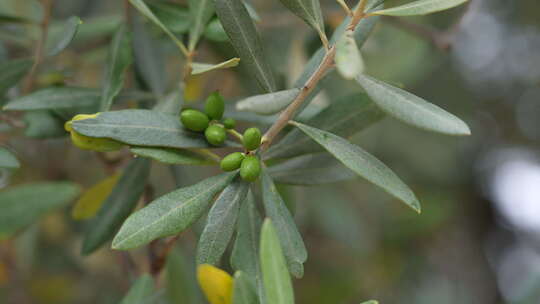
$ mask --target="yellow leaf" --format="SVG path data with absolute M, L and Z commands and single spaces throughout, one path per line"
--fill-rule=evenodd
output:
M 92 218 L 97 212 L 105 200 L 109 195 L 116 184 L 120 175 L 121 174 L 117 173 L 101 181 L 85 191 L 76 203 L 72 211 L 72 217 L 77 220 L 82 220 Z
M 198 266 L 197 275 L 199 283 L 210 304 L 231 304 L 232 302 L 233 279 L 227 272 L 208 264 L 203 264 Z

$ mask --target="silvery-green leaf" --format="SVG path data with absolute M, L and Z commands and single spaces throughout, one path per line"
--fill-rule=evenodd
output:
M 31 138 L 45 139 L 46 138 L 55 138 L 60 137 L 68 135 L 67 134 L 64 128 L 64 122 L 56 115 L 50 111 L 40 110 L 38 111 L 29 111 L 24 114 L 23 119 L 26 125 L 26 128 L 24 132 L 25 136 Z
M 120 26 L 116 32 L 110 45 L 106 67 L 107 67 L 104 79 L 104 83 L 102 88 L 102 92 L 100 106 L 100 111 L 107 111 L 110 109 L 113 100 L 123 87 L 125 73 L 132 61 L 132 57 L 130 41 L 130 35 L 125 26 Z
M 15 169 L 20 167 L 20 164 L 16 156 L 7 149 L 2 147 L 0 147 L 0 168 L 2 168 Z
M 263 282 L 267 303 L 278 304 L 294 304 L 294 297 L 291 279 L 287 270 L 287 266 L 284 255 L 281 240 L 278 235 L 279 224 L 275 223 L 270 219 L 266 219 L 263 224 L 261 232 L 260 258 L 263 278 Z
M 236 107 L 237 111 L 245 111 L 263 115 L 269 115 L 277 113 L 287 107 L 298 95 L 301 90 L 297 88 L 254 96 L 252 96 L 237 102 Z
M 8 188 L 0 191 L 0 239 L 5 239 L 10 237 L 18 231 L 38 220 L 41 216 L 54 209 L 59 208 L 71 201 L 75 199 L 80 192 L 80 188 L 76 184 L 69 182 L 44 182 L 40 183 L 32 183 Z
M 354 79 L 358 75 L 363 72 L 364 68 L 364 63 L 357 45 L 354 39 L 352 31 L 348 30 L 343 35 L 338 41 L 336 45 L 336 53 L 335 57 L 336 67 L 339 73 L 346 79 Z
M 225 188 L 215 202 L 208 214 L 206 224 L 198 242 L 196 259 L 198 264 L 206 264 L 217 265 L 226 249 L 228 244 L 232 237 L 240 209 L 241 204 L 246 197 L 247 192 L 249 188 L 249 184 L 237 177 L 234 181 Z
M 196 62 L 192 63 L 192 75 L 202 74 L 203 73 L 219 69 L 224 69 L 228 68 L 235 67 L 239 64 L 240 60 L 240 58 L 233 58 L 218 64 L 214 64 L 198 63 Z
M 192 51 L 194 50 L 208 22 L 209 22 L 215 11 L 213 0 L 188 0 L 191 20 L 189 40 L 188 48 Z
M 97 214 L 89 223 L 85 233 L 81 251 L 85 255 L 89 254 L 99 248 L 113 237 L 125 220 L 136 206 L 145 188 L 150 172 L 150 160 L 139 158 L 130 161 L 110 194 L 102 205 Z
M 154 281 L 152 277 L 148 274 L 144 274 L 138 278 L 133 284 L 128 292 L 119 304 L 144 304 L 149 303 L 148 301 L 154 293 Z
M 164 163 L 174 165 L 204 165 L 215 164 L 216 160 L 204 154 L 193 151 L 182 149 L 165 148 L 153 147 L 131 147 L 130 151 L 137 156 L 149 158 Z
M 4 110 L 21 110 L 25 111 L 30 110 L 40 110 L 57 109 L 81 107 L 91 107 L 96 105 L 100 99 L 100 91 L 95 89 L 75 87 L 51 87 L 39 90 L 27 95 L 12 100 L 3 107 Z
M 74 38 L 77 33 L 79 27 L 82 23 L 81 19 L 75 16 L 71 16 L 66 22 L 62 31 L 56 33 L 47 41 L 46 46 L 46 50 L 45 52 L 47 56 L 54 56 L 58 54 L 66 48 Z
M 246 67 L 255 78 L 261 87 L 266 92 L 272 92 L 276 90 L 276 87 L 273 75 L 264 53 L 259 35 L 253 22 L 246 8 L 241 0 L 215 0 L 215 4 L 216 12 L 222 24 L 230 39 L 233 46 L 241 59 L 242 64 Z
M 157 20 L 159 20 L 162 24 L 172 32 L 182 34 L 188 32 L 191 24 L 191 21 L 189 15 L 189 10 L 183 7 L 179 3 L 169 2 L 157 2 L 153 1 L 148 3 L 148 6 L 154 14 Z
M 300 278 L 303 276 L 303 264 L 307 259 L 307 252 L 301 236 L 297 228 L 293 218 L 276 188 L 272 179 L 265 169 L 262 174 L 262 190 L 264 206 L 266 214 L 275 224 L 287 263 L 289 270 L 295 277 Z M 272 302 L 268 297 L 268 301 Z
M 268 168 L 269 173 L 275 182 L 284 184 L 303 185 L 317 185 L 329 183 L 333 183 L 350 179 L 358 176 L 338 161 L 328 153 L 317 153 L 315 154 L 308 154 L 289 159 L 283 162 Z
M 403 202 L 417 212 L 421 210 L 420 204 L 414 194 L 407 185 L 402 182 L 397 175 L 376 158 L 359 147 L 350 143 L 344 139 L 331 133 L 308 126 L 297 122 L 292 123 L 316 141 L 350 169 L 362 177 L 374 184 L 380 187 L 393 196 Z
M 232 173 L 225 173 L 209 178 L 189 187 L 181 188 L 160 197 L 144 208 L 139 210 L 131 215 L 124 223 L 113 241 L 112 248 L 119 250 L 125 250 L 130 249 L 144 245 L 155 239 L 176 234 L 186 229 L 199 219 L 208 208 L 216 194 L 223 190 L 231 181 L 236 176 L 236 172 Z
M 232 304 L 257 304 L 259 303 L 256 292 L 255 292 L 252 280 L 244 273 L 242 271 L 238 271 L 234 273 L 233 293 L 233 297 Z
M 324 32 L 324 19 L 323 21 L 319 0 L 280 0 L 282 4 L 288 8 L 289 10 L 302 19 L 309 25 L 318 31 Z
M 2 71 L 0 74 L 0 96 L 3 96 L 7 91 L 9 89 L 17 84 L 26 74 L 30 69 L 32 67 L 33 61 L 28 59 L 17 59 L 0 63 L 0 71 Z
M 374 103 L 389 115 L 405 123 L 427 130 L 450 135 L 470 135 L 470 129 L 464 122 L 457 117 L 415 95 L 366 75 L 362 74 L 356 78 L 357 82 L 363 87 Z
M 429 14 L 449 9 L 461 5 L 469 0 L 420 0 L 412 2 L 399 6 L 381 10 L 374 11 L 370 14 L 377 15 L 403 16 L 424 15 Z
M 379 302 L 375 300 L 370 300 L 368 301 L 360 303 L 362 304 L 379 304 Z

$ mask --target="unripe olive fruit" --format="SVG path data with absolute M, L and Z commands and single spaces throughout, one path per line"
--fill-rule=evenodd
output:
M 245 157 L 243 153 L 239 152 L 235 152 L 228 155 L 221 160 L 220 165 L 220 166 L 222 170 L 227 172 L 229 171 L 233 171 L 239 168 L 240 168 L 241 164 Z
M 200 132 L 206 130 L 209 124 L 209 120 L 208 116 L 200 111 L 192 109 L 189 109 L 182 111 L 180 115 L 180 119 L 183 125 L 188 129 L 193 131 Z
M 260 162 L 257 156 L 249 155 L 244 158 L 244 159 L 241 164 L 240 173 L 242 179 L 246 181 L 252 182 L 254 181 L 259 177 L 261 170 Z
M 234 129 L 236 125 L 236 121 L 234 119 L 230 118 L 226 118 L 225 120 L 224 118 L 223 124 L 226 129 Z
M 213 145 L 218 146 L 222 145 L 225 142 L 226 138 L 226 133 L 224 128 L 218 125 L 212 125 L 207 128 L 205 132 L 205 136 L 208 142 Z
M 210 94 L 206 100 L 205 109 L 205 111 L 209 118 L 215 120 L 220 120 L 222 117 L 224 112 L 224 108 L 225 106 L 224 101 L 221 95 L 217 91 L 211 94 Z
M 249 128 L 244 132 L 242 141 L 245 148 L 249 151 L 255 150 L 256 149 L 260 146 L 261 140 L 261 133 L 259 129 L 257 128 Z

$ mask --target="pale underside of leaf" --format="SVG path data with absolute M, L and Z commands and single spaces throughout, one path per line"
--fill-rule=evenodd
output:
M 370 14 L 377 15 L 402 16 L 424 15 L 433 13 L 449 9 L 461 5 L 469 0 L 420 0 L 409 3 L 396 7 L 375 11 Z
M 239 62 L 240 62 L 240 58 L 233 58 L 224 62 L 217 64 L 197 63 L 197 62 L 192 63 L 192 75 L 196 75 L 220 69 L 223 69 L 230 68 L 238 66 Z
M 301 89 L 297 88 L 281 91 L 265 94 L 253 96 L 247 98 L 237 102 L 236 107 L 237 111 L 245 111 L 263 115 L 271 115 L 277 113 L 287 107 L 298 95 Z

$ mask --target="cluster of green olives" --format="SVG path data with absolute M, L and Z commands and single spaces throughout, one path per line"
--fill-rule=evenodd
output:
M 197 132 L 204 132 L 206 139 L 211 145 L 218 146 L 222 145 L 227 138 L 225 129 L 234 129 L 236 124 L 234 120 L 230 118 L 226 118 L 222 120 L 224 111 L 224 100 L 218 92 L 214 92 L 207 98 L 204 109 L 204 112 L 192 109 L 183 110 L 180 115 L 180 120 L 187 129 Z M 251 182 L 255 181 L 260 174 L 261 170 L 260 161 L 254 151 L 260 147 L 262 137 L 261 132 L 258 128 L 248 128 L 242 136 L 242 143 L 245 149 L 245 153 L 239 152 L 233 152 L 222 159 L 220 166 L 224 171 L 232 171 L 240 169 L 240 176 L 245 180 Z

